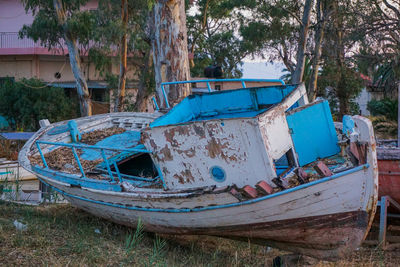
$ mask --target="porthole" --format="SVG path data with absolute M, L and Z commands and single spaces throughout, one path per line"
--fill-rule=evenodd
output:
M 217 182 L 221 182 L 225 181 L 226 177 L 225 171 L 220 167 L 218 166 L 213 166 L 212 168 L 211 166 L 210 173 L 211 177 Z

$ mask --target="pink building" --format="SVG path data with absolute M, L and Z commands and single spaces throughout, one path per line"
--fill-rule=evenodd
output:
M 49 50 L 30 39 L 20 39 L 17 34 L 24 24 L 32 24 L 33 18 L 31 13 L 26 14 L 23 4 L 18 0 L 0 0 L 0 81 L 9 78 L 16 80 L 35 77 L 55 86 L 61 87 L 65 88 L 66 93 L 72 97 L 76 97 L 75 81 L 70 67 L 67 48 Z M 108 101 L 111 90 L 107 90 L 107 84 L 95 69 L 94 64 L 90 64 L 87 57 L 83 55 L 82 67 L 90 89 L 94 105 L 93 108 L 94 113 L 102 113 L 107 112 L 111 109 Z M 128 78 L 132 80 L 137 80 L 134 67 L 128 67 Z M 117 63 L 112 65 L 109 71 L 114 74 L 119 74 L 119 67 Z M 97 6 L 97 1 L 90 1 L 85 8 L 94 10 Z M 136 90 L 136 83 L 129 84 L 131 94 L 135 95 Z

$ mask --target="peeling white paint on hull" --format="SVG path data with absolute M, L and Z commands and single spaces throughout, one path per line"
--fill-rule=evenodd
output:
M 297 149 L 287 119 L 290 115 L 315 107 L 327 107 L 321 101 L 287 111 L 305 95 L 305 86 L 298 86 L 279 103 L 248 117 L 231 117 L 208 120 L 198 120 L 147 127 L 158 115 L 131 113 L 109 114 L 76 120 L 77 127 L 83 132 L 117 126 L 141 133 L 141 145 L 147 148 L 146 153 L 158 170 L 158 179 L 164 183 L 148 187 L 137 186 L 131 176 L 129 189 L 124 188 L 122 180 L 115 180 L 111 175 L 105 180 L 68 174 L 61 171 L 50 172 L 48 167 L 32 166 L 29 157 L 39 154 L 35 141 L 46 141 L 70 143 L 72 133 L 62 132 L 51 136 L 50 131 L 65 126 L 65 122 L 51 125 L 35 134 L 20 153 L 20 163 L 28 170 L 33 171 L 45 182 L 63 194 L 75 206 L 96 215 L 135 228 L 140 217 L 147 231 L 177 234 L 201 234 L 248 240 L 324 259 L 336 259 L 355 249 L 367 235 L 376 211 L 378 179 L 375 142 L 371 123 L 367 119 L 357 116 L 353 117 L 355 133 L 353 145 L 365 148 L 363 162 L 329 176 L 278 192 L 254 197 L 237 198 L 229 190 L 236 187 L 243 189 L 247 184 L 250 188 L 262 181 L 270 185 L 279 175 L 275 163 L 283 155 L 290 154 L 295 162 L 287 170 L 301 166 L 297 158 L 301 150 Z M 43 154 L 51 151 L 57 144 L 43 144 Z M 213 175 L 213 166 L 220 170 L 220 174 Z M 332 121 L 331 134 L 336 137 Z M 297 134 L 303 129 L 297 128 L 293 131 Z M 242 90 L 243 95 L 253 91 Z M 309 141 L 301 143 L 308 145 Z
M 223 208 L 212 208 L 216 206 L 199 207 L 204 201 L 204 195 L 184 199 L 186 203 L 182 203 L 182 199 L 170 197 L 163 200 L 150 198 L 146 199 L 135 197 L 133 193 L 104 194 L 83 189 L 58 185 L 45 177 L 40 178 L 68 194 L 66 198 L 75 206 L 97 216 L 122 224 L 135 227 L 140 217 L 147 231 L 160 233 L 183 234 L 200 234 L 222 236 L 232 238 L 251 239 L 258 243 L 263 243 L 278 246 L 285 249 L 327 259 L 331 259 L 343 256 L 345 252 L 351 251 L 361 243 L 369 223 L 371 211 L 370 204 L 371 190 L 374 186 L 371 177 L 372 168 L 361 168 L 361 170 L 326 181 L 321 181 L 311 186 L 289 192 L 281 192 L 254 203 L 242 203 L 236 206 Z M 215 205 L 227 205 L 227 193 L 209 195 L 215 200 Z M 139 208 L 148 209 L 165 209 L 165 212 L 156 211 L 134 210 Z M 197 207 L 200 211 L 185 212 L 184 208 Z M 176 212 L 168 212 L 172 207 Z

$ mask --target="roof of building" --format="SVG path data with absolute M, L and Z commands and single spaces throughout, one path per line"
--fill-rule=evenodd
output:
M 109 88 L 108 85 L 108 83 L 103 81 L 87 81 L 88 88 L 91 89 L 105 89 Z M 75 81 L 72 81 L 68 82 L 63 82 L 53 83 L 49 83 L 48 86 L 58 87 L 72 89 L 76 88 L 76 83 Z M 138 86 L 138 82 L 136 81 L 131 81 L 126 84 L 127 89 L 128 88 L 137 88 Z
M 0 139 L 17 140 L 27 140 L 33 136 L 34 134 L 34 132 L 2 132 L 4 133 L 0 133 Z
M 70 89 L 76 88 L 76 82 L 74 81 L 72 82 L 64 82 L 52 83 L 48 84 L 49 86 L 65 88 L 72 88 Z M 103 89 L 107 88 L 107 83 L 103 82 L 91 81 L 87 81 L 88 88 L 95 89 Z

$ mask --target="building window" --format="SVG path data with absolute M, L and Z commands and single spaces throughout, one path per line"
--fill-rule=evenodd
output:
M 102 102 L 106 101 L 105 100 L 105 90 L 103 89 L 96 89 L 92 90 L 92 100 Z

